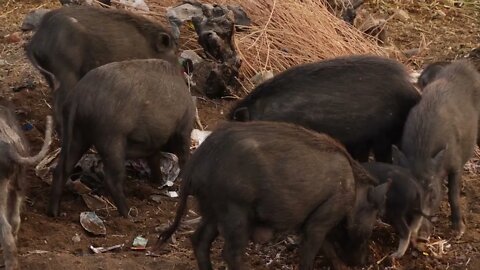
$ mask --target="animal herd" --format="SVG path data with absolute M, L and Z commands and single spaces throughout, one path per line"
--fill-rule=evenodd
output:
M 436 63 L 426 68 L 419 78 L 418 91 L 402 64 L 384 57 L 361 55 L 339 57 L 292 67 L 259 85 L 232 107 L 226 122 L 220 126 L 190 155 L 190 135 L 194 125 L 195 107 L 177 60 L 177 44 L 168 30 L 146 18 L 124 11 L 91 7 L 64 7 L 47 13 L 26 48 L 27 57 L 46 79 L 52 91 L 55 128 L 61 141 L 61 152 L 54 174 L 47 214 L 54 217 L 59 215 L 62 190 L 76 163 L 89 148 L 95 147 L 104 164 L 106 186 L 120 214 L 127 218 L 129 208 L 124 193 L 125 159 L 143 158 L 148 161 L 153 182 L 161 182 L 160 159 L 162 151 L 172 152 L 179 157 L 181 185 L 179 204 L 174 222 L 161 234 L 153 250 L 158 251 L 173 235 L 187 210 L 187 200 L 190 195 L 196 198 L 202 219 L 191 238 L 194 255 L 201 270 L 213 269 L 210 254 L 212 243 L 220 234 L 224 240 L 222 256 L 230 270 L 247 269 L 243 257 L 248 241 L 263 243 L 282 233 L 298 233 L 301 237 L 299 248 L 299 270 L 313 270 L 316 256 L 321 250 L 336 270 L 368 263 L 370 237 L 378 217 L 393 226 L 399 237 L 398 249 L 390 255 L 397 258 L 403 256 L 409 245 L 428 238 L 432 228 L 431 219 L 439 210 L 444 179 L 447 183 L 453 233 L 460 238 L 467 228 L 459 203 L 462 167 L 472 155 L 477 141 L 480 116 L 480 74 L 468 61 L 460 60 L 449 63 Z M 29 150 L 10 105 L 3 101 L 0 105 L 0 216 L 1 242 L 7 270 L 19 269 L 16 242 L 20 221 L 20 207 L 25 191 L 25 165 L 35 163 L 45 156 L 51 141 L 52 119 L 48 116 L 45 142 L 39 154 L 28 158 Z

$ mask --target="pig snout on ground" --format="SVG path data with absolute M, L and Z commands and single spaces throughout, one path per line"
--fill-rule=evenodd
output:
M 177 154 L 181 168 L 189 156 L 190 139 L 195 113 L 195 108 L 187 86 L 178 67 L 160 59 L 149 59 L 147 60 L 132 60 L 112 63 L 96 68 L 83 77 L 69 93 L 63 108 L 64 116 L 62 146 L 59 161 L 54 173 L 48 213 L 53 216 L 58 215 L 62 189 L 74 166 L 86 151 L 94 145 L 104 163 L 106 185 L 121 215 L 126 217 L 129 212 L 123 189 L 123 182 L 125 178 L 124 159 L 146 158 L 152 173 L 152 182 L 161 182 L 160 160 L 162 151 Z
M 293 67 L 279 74 L 256 87 L 250 94 L 233 106 L 228 117 L 230 120 L 243 121 L 251 121 L 256 120 L 290 122 L 327 134 L 343 143 L 353 158 L 364 162 L 368 160 L 369 152 L 373 150 L 376 161 L 391 162 L 391 145 L 400 142 L 405 120 L 410 110 L 420 99 L 420 94 L 410 82 L 403 66 L 395 61 L 375 56 L 347 56 Z
M 423 212 L 423 197 L 422 190 L 420 186 L 409 170 L 398 166 L 389 164 L 372 162 L 362 164 L 365 169 L 381 183 L 392 181 L 390 188 L 387 193 L 387 197 L 383 215 L 383 219 L 393 227 L 400 238 L 398 248 L 391 256 L 398 258 L 404 255 L 408 247 L 410 241 L 415 243 L 422 219 L 425 215 Z
M 111 62 L 135 59 L 160 58 L 176 64 L 177 45 L 170 32 L 159 24 L 139 15 L 125 11 L 86 6 L 76 6 L 74 7 L 63 7 L 49 12 L 45 14 L 36 32 L 26 47 L 27 56 L 44 77 L 53 91 L 54 101 L 53 107 L 56 125 L 61 125 L 62 107 L 67 92 L 73 88 L 77 82 L 89 71 L 100 66 Z M 55 85 L 53 78 L 59 82 Z M 57 131 L 62 130 L 58 126 Z
M 30 165 L 36 163 L 46 155 L 51 142 L 52 124 L 52 120 L 51 116 L 47 116 L 47 125 L 44 143 L 40 152 L 36 155 L 32 157 L 28 157 L 28 145 L 26 140 L 22 134 L 10 103 L 0 99 L 0 203 L 0 242 L 3 253 L 6 270 L 16 270 L 20 269 L 17 256 L 17 251 L 16 242 L 21 222 L 20 213 L 24 197 L 26 183 L 25 178 L 25 165 Z
M 477 138 L 480 106 L 480 75 L 474 67 L 467 60 L 458 60 L 445 67 L 435 76 L 435 80 L 426 86 L 422 99 L 411 111 L 407 119 L 401 145 L 401 151 L 396 151 L 396 162 L 403 167 L 409 168 L 422 187 L 427 202 L 425 206 L 425 213 L 429 215 L 433 214 L 438 210 L 442 195 L 441 190 L 443 179 L 448 177 L 448 197 L 451 209 L 451 219 L 453 228 L 458 238 L 464 233 L 466 228 L 460 208 L 459 202 L 461 183 L 461 175 L 464 165 L 473 154 L 474 149 Z
M 242 257 L 250 239 L 261 242 L 269 240 L 274 233 L 293 231 L 302 234 L 303 238 L 300 247 L 300 270 L 313 270 L 316 255 L 321 247 L 337 269 L 343 268 L 345 263 L 355 265 L 365 261 L 341 261 L 341 258 L 368 258 L 368 243 L 379 207 L 385 202 L 386 185 L 373 186 L 377 183 L 353 160 L 342 146 L 329 137 L 288 123 L 255 121 L 246 123 L 230 122 L 218 128 L 206 139 L 194 153 L 181 172 L 182 181 L 181 198 L 173 224 L 162 233 L 154 249 L 158 250 L 169 239 L 179 226 L 187 207 L 187 197 L 192 194 L 197 199 L 202 219 L 191 239 L 198 266 L 201 270 L 213 269 L 210 257 L 211 244 L 219 234 L 224 237 L 223 257 L 230 269 L 246 269 Z M 346 231 L 339 246 L 334 246 L 327 234 L 337 226 Z M 345 221 L 345 226 L 341 226 L 341 221 Z M 217 160 L 223 160 L 219 165 Z

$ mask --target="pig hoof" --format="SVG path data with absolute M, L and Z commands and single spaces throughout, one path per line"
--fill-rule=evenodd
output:
M 460 239 L 462 237 L 466 230 L 466 226 L 463 221 L 455 224 L 453 224 L 454 235 L 456 239 Z

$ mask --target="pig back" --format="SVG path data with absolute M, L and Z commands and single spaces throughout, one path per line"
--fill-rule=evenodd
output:
M 396 134 L 400 137 L 405 119 L 409 111 L 419 100 L 420 96 L 408 79 L 406 72 L 400 64 L 388 59 L 371 56 L 349 56 L 294 67 L 280 74 L 260 85 L 249 95 L 232 109 L 231 120 L 236 109 L 243 107 L 248 107 L 250 120 L 281 121 L 296 123 L 320 132 L 324 132 L 347 144 L 369 139 L 378 134 Z
M 260 221 L 275 225 L 278 230 L 299 226 L 311 212 L 323 202 L 342 194 L 341 210 L 339 214 L 346 213 L 353 205 L 355 194 L 355 182 L 349 159 L 332 138 L 289 124 L 257 121 L 248 123 L 230 123 L 221 127 L 210 135 L 195 152 L 182 173 L 183 181 L 188 181 L 191 192 L 196 196 L 203 207 L 217 209 L 229 201 L 252 206 L 252 214 Z
M 194 105 L 185 82 L 178 67 L 160 59 L 140 59 L 112 63 L 102 66 L 91 71 L 83 78 L 79 82 L 67 97 L 68 101 L 64 107 L 65 112 L 74 108 L 78 124 L 87 126 L 90 122 L 90 133 L 106 132 L 113 134 L 123 134 L 133 141 L 149 141 L 154 145 L 162 145 L 174 133 L 181 129 L 190 127 L 194 117 Z

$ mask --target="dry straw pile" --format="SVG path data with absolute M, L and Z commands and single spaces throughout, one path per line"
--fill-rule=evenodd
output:
M 358 54 L 365 54 L 386 55 L 386 52 L 373 41 L 367 38 L 360 32 L 336 17 L 328 11 L 324 0 L 264 0 L 260 1 L 252 0 L 207 0 L 202 2 L 222 4 L 237 4 L 243 7 L 252 20 L 254 25 L 245 29 L 245 31 L 237 32 L 235 40 L 238 51 L 243 60 L 241 72 L 246 78 L 250 78 L 258 72 L 266 70 L 272 70 L 276 73 L 294 65 L 343 55 Z M 152 0 L 148 2 L 152 12 L 148 14 L 165 21 L 157 15 L 165 15 L 165 8 L 179 2 L 172 0 Z M 192 31 L 182 31 L 181 45 L 185 48 L 198 48 L 196 37 Z

